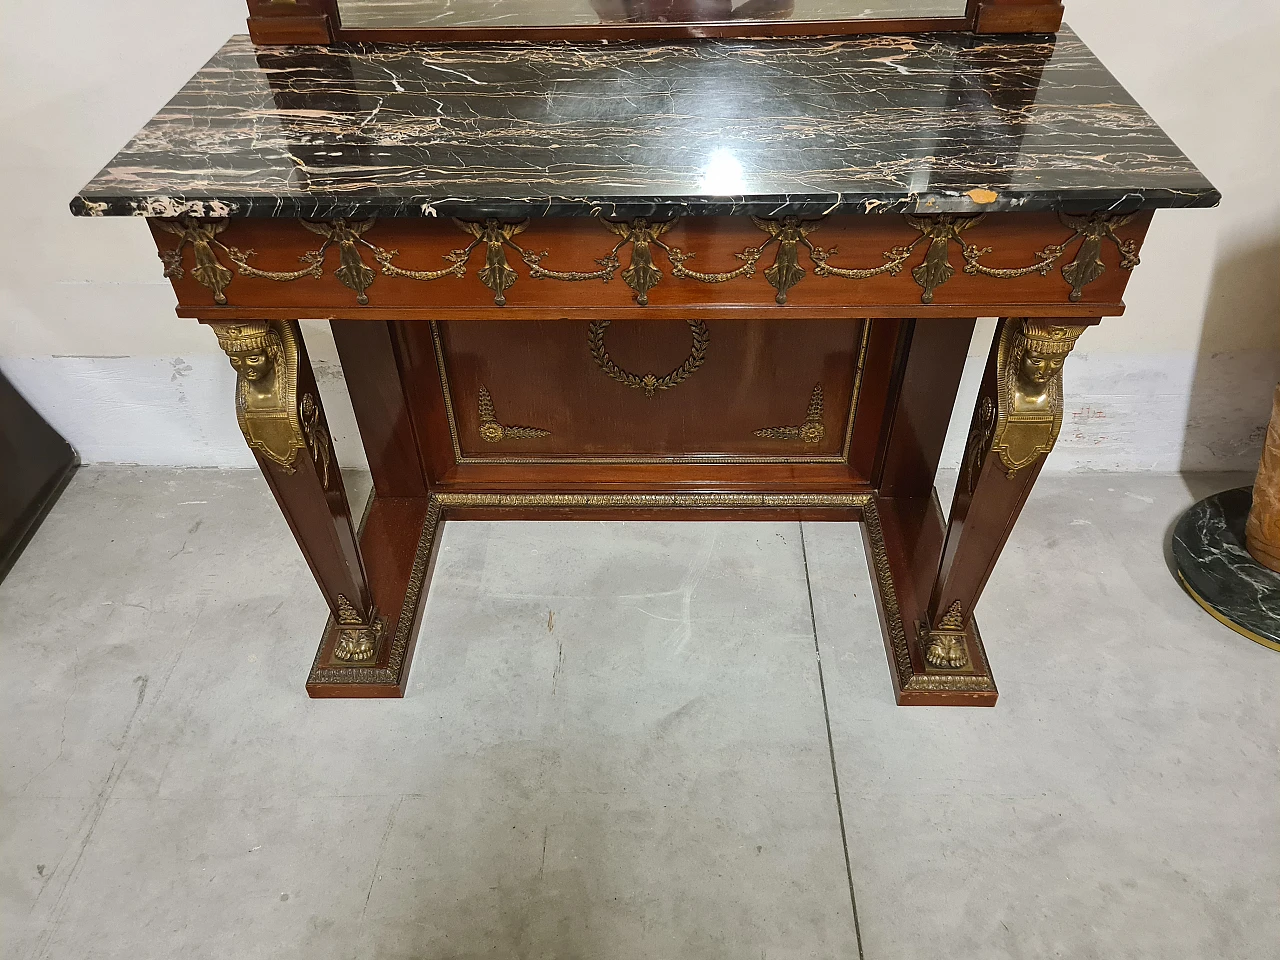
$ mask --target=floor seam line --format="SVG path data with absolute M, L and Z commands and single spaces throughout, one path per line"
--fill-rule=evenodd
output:
M 852 877 L 851 861 L 843 811 L 838 772 L 834 749 L 834 744 L 817 628 L 812 586 L 810 576 L 803 520 L 798 523 L 804 571 L 805 575 L 818 675 L 833 781 L 837 812 L 856 936 L 859 960 L 865 960 L 855 889 Z

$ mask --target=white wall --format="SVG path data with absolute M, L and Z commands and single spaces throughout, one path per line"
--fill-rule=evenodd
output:
M 1128 313 L 1086 333 L 1067 368 L 1067 419 L 1051 469 L 1255 469 L 1276 383 L 1280 378 L 1280 187 L 1275 159 L 1280 151 L 1280 69 L 1280 2 L 1263 0 L 1066 0 L 1068 22 L 1224 194 L 1222 206 L 1216 209 L 1158 212 L 1126 297 Z
M 0 367 L 77 447 L 86 461 L 210 465 L 250 465 L 231 410 L 232 373 L 209 332 L 173 316 L 173 298 L 144 225 L 133 219 L 75 220 L 66 209 L 70 198 L 232 33 L 243 31 L 244 0 L 69 2 L 0 0 L 0 174 L 8 225 L 0 234 Z M 1280 62 L 1273 50 L 1280 33 L 1280 4 L 1267 0 L 1067 0 L 1068 20 L 1223 192 L 1223 207 L 1210 211 L 1169 211 L 1158 214 L 1127 298 L 1129 313 L 1087 333 L 1067 367 L 1068 417 L 1050 469 L 1253 469 L 1280 366 L 1280 193 L 1275 174 L 1280 145 Z M 330 340 L 323 324 L 304 324 L 344 466 L 364 463 Z M 990 336 L 991 324 L 981 324 L 971 357 L 970 397 Z M 969 400 L 962 398 L 947 455 L 956 462 Z M 1157 5 L 1164 24 L 1152 24 Z

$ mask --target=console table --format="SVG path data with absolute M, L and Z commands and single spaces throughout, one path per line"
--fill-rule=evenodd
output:
M 262 46 L 234 37 L 71 203 L 76 215 L 147 217 L 182 317 L 209 325 L 238 374 L 234 405 L 240 425 L 332 611 L 306 685 L 311 696 L 402 696 L 443 523 L 472 518 L 860 520 L 898 703 L 991 706 L 998 696 L 973 617 L 982 589 L 1063 423 L 1063 362 L 1087 327 L 1123 313 L 1122 297 L 1155 208 L 1215 206 L 1218 193 L 1071 31 L 1052 37 L 935 33 L 779 40 Z M 362 519 L 354 522 L 298 320 L 330 321 L 376 490 Z M 976 317 L 999 317 L 949 518 L 943 516 L 932 486 Z

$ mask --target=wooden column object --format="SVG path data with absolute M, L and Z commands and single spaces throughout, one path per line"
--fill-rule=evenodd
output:
M 1062 24 L 1064 13 L 1063 4 L 1057 0 L 976 0 L 974 28 L 976 33 L 1053 33 L 1058 31 Z
M 385 632 L 385 623 L 374 608 L 340 472 L 312 370 L 296 321 L 210 322 L 237 375 L 236 408 L 238 422 L 332 612 L 338 634 L 332 650 L 333 660 L 354 665 L 375 661 Z
M 249 13 L 248 24 L 251 39 L 258 44 L 330 44 L 340 23 L 336 0 L 248 0 Z
M 1254 485 L 1252 506 L 1246 526 L 1246 546 L 1251 556 L 1261 564 L 1280 573 L 1280 384 L 1274 394 L 1272 413 L 1259 469 Z
M 938 568 L 943 540 L 943 525 L 933 523 L 934 484 L 953 407 L 976 320 L 939 321 L 912 320 L 904 345 L 906 357 L 898 401 L 891 420 L 877 496 L 882 502 L 893 501 L 901 512 L 922 518 L 909 548 L 912 583 L 919 585 L 926 601 Z
M 395 341 L 393 324 L 389 321 L 343 320 L 333 319 L 330 324 L 378 497 L 410 498 L 428 496 L 428 483 L 418 452 L 419 446 L 410 417 Z
M 862 534 L 874 571 L 888 574 L 888 579 L 878 575 L 873 580 L 896 699 L 900 705 L 995 706 L 998 694 L 975 631 L 971 669 L 964 673 L 931 671 L 915 632 L 915 624 L 925 619 L 944 544 L 947 527 L 935 494 L 934 482 L 975 322 L 971 319 L 940 322 L 919 318 L 908 322 L 900 347 L 904 359 L 896 404 L 887 423 L 888 433 L 873 514 L 864 517 Z
M 889 434 L 878 492 L 883 498 L 931 498 L 953 403 L 962 377 L 965 359 L 976 322 L 973 318 L 945 321 L 911 320 L 905 347 L 907 362 L 903 370 L 900 396 L 889 427 Z
M 916 623 L 918 639 L 927 649 L 926 658 L 931 666 L 942 669 L 961 669 L 970 665 L 969 628 L 976 603 L 1040 471 L 1059 434 L 1063 416 L 1062 364 L 1087 326 L 1050 320 L 1004 319 L 1001 323 L 988 362 L 974 415 L 951 512 L 940 568 L 929 605 L 927 622 Z

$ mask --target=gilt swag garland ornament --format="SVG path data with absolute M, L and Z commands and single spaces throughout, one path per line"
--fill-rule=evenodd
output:
M 841 266 L 834 262 L 839 250 L 815 245 L 809 238 L 827 218 L 806 219 L 790 216 L 772 220 L 751 216 L 752 223 L 768 237 L 760 244 L 735 253 L 739 266 L 720 272 L 692 269 L 697 254 L 671 245 L 663 239 L 679 221 L 637 218 L 627 221 L 602 220 L 604 227 L 620 239 L 595 260 L 599 270 L 562 272 L 546 265 L 550 252 L 529 250 L 514 240 L 529 227 L 531 221 L 506 222 L 492 218 L 477 222 L 453 219 L 458 229 L 472 237 L 470 244 L 443 255 L 444 267 L 422 270 L 398 265 L 399 251 L 381 248 L 366 238 L 376 221 L 300 221 L 306 229 L 324 238 L 322 246 L 299 255 L 303 268 L 289 271 L 268 271 L 251 262 L 256 252 L 225 245 L 219 238 L 230 222 L 196 220 L 158 221 L 160 228 L 180 238 L 176 247 L 161 252 L 166 278 L 183 279 L 185 248 L 192 248 L 191 278 L 212 291 L 215 304 L 228 304 L 227 291 L 236 275 L 279 282 L 323 277 L 329 249 L 337 247 L 340 258 L 333 276 L 355 293 L 358 304 L 365 305 L 379 273 L 363 259 L 367 251 L 383 276 L 430 282 L 449 277 L 464 278 L 475 250 L 484 247 L 484 262 L 476 277 L 493 292 L 495 305 L 504 306 L 520 275 L 507 257 L 507 250 L 517 255 L 533 280 L 608 283 L 620 273 L 638 305 L 647 306 L 650 293 L 666 276 L 656 257 L 660 253 L 669 264 L 670 277 L 714 285 L 754 274 L 771 246 L 776 248 L 773 263 L 763 270 L 778 305 L 786 305 L 790 292 L 812 272 L 814 276 L 861 281 L 884 275 L 895 277 L 910 266 L 910 276 L 921 290 L 921 303 L 929 305 L 958 271 L 951 257 L 953 247 L 959 247 L 964 275 L 1004 280 L 1038 274 L 1046 277 L 1075 250 L 1075 256 L 1060 269 L 1071 302 L 1080 302 L 1086 287 L 1105 275 L 1104 246 L 1111 243 L 1119 253 L 1119 268 L 1128 271 L 1138 266 L 1137 240 L 1122 238 L 1115 231 L 1133 221 L 1133 215 L 1059 216 L 1072 235 L 1033 254 L 1031 263 L 1014 267 L 993 267 L 985 260 L 994 250 L 971 243 L 966 235 L 984 221 L 985 215 L 903 215 L 905 222 L 920 235 L 881 254 L 884 262 L 865 267 Z M 622 267 L 622 253 L 630 247 L 628 266 Z M 802 251 L 810 267 L 800 262 Z

